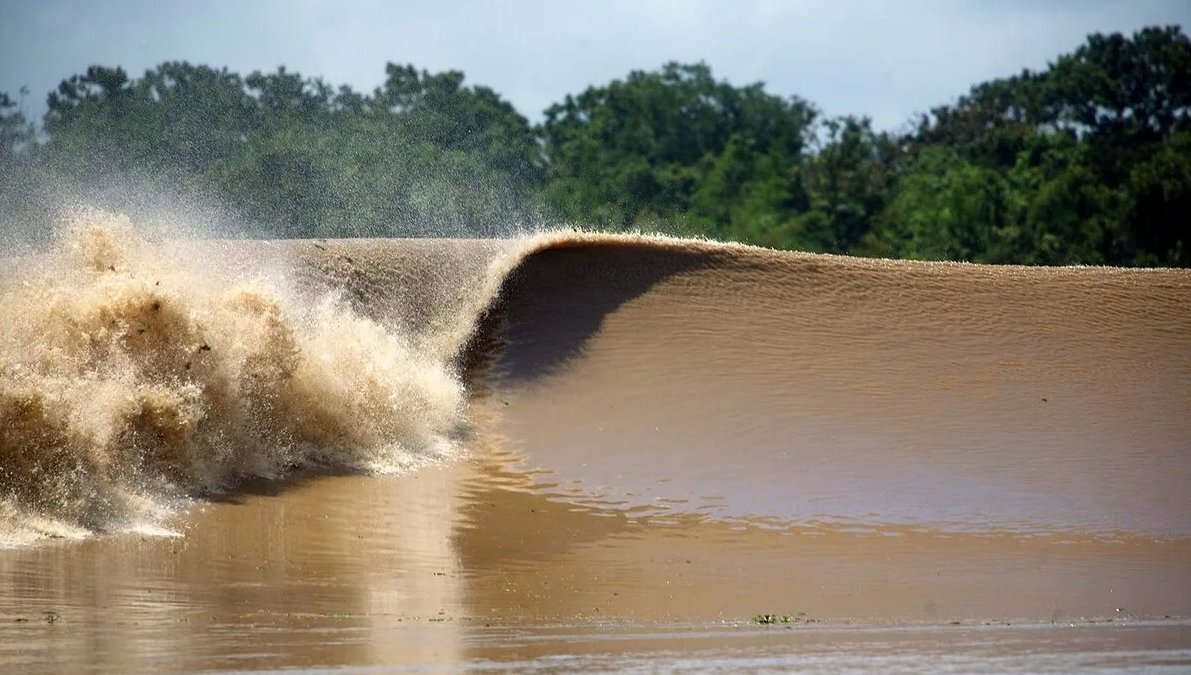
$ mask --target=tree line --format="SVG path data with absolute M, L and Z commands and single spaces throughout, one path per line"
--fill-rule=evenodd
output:
M 561 223 L 611 231 L 640 230 L 733 240 L 779 248 L 888 257 L 1038 264 L 1189 265 L 1191 230 L 1191 42 L 1180 27 L 1150 27 L 1128 36 L 1095 34 L 1045 68 L 979 84 L 953 102 L 920 115 L 899 132 L 878 131 L 862 116 L 825 117 L 811 101 L 771 93 L 760 83 L 738 86 L 716 78 L 708 65 L 672 63 L 565 96 L 534 126 L 493 89 L 466 84 L 460 71 L 434 73 L 389 63 L 382 86 L 367 94 L 288 71 L 239 73 L 181 62 L 164 63 L 135 79 L 119 67 L 94 66 L 63 81 L 48 98 L 48 110 L 38 125 L 26 120 L 12 96 L 0 93 L 0 205 L 9 219 L 47 229 L 50 204 L 63 185 L 105 196 L 129 180 L 226 205 L 259 237 L 489 235 L 514 228 Z

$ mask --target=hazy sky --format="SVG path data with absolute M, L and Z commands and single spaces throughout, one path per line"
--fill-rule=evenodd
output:
M 951 100 L 977 82 L 1038 67 L 1079 45 L 1089 32 L 1131 31 L 1146 25 L 1175 23 L 1191 27 L 1191 0 L 1033 0 L 896 0 L 784 0 L 667 0 L 434 2 L 277 0 L 0 0 L 0 90 L 15 95 L 22 84 L 30 87 L 25 112 L 41 115 L 46 94 L 62 79 L 93 64 L 122 65 L 134 76 L 167 59 L 227 67 L 242 74 L 281 66 L 368 92 L 382 82 L 384 62 L 409 63 L 432 70 L 464 70 L 469 82 L 491 86 L 532 119 L 564 95 L 623 76 L 632 69 L 652 69 L 669 60 L 709 62 L 717 76 L 741 84 L 764 80 L 772 93 L 803 96 L 830 114 L 866 114 L 881 128 L 899 127 L 914 113 Z

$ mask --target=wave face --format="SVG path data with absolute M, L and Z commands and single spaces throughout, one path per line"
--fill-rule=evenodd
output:
M 505 339 L 496 366 L 500 407 L 499 433 L 558 485 L 577 485 L 568 498 L 682 514 L 871 528 L 925 527 L 953 531 L 1165 536 L 1191 535 L 1191 299 L 1191 275 L 1187 271 L 1010 267 L 870 260 L 678 242 L 583 238 L 556 241 L 529 254 L 507 282 L 498 304 Z
M 251 478 L 279 478 L 303 466 L 393 473 L 452 456 L 476 434 L 487 434 L 573 487 L 564 498 L 607 506 L 806 524 L 926 526 L 983 531 L 1191 534 L 1187 438 L 1191 438 L 1191 276 L 1186 271 L 1008 267 L 867 260 L 649 237 L 551 233 L 510 240 L 376 240 L 148 243 L 117 217 L 90 212 L 70 222 L 55 253 L 10 260 L 0 303 L 0 505 L 12 540 L 26 534 L 81 534 L 149 523 L 178 500 L 219 494 Z

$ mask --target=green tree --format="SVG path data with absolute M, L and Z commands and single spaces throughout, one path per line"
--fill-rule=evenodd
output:
M 994 263 L 1071 264 L 1101 264 L 1121 258 L 1129 248 L 1123 221 L 1126 195 L 1103 184 L 1097 176 L 1090 146 L 1064 131 L 1027 135 L 1011 169 L 1004 171 L 985 166 L 951 149 L 937 146 L 926 150 L 903 172 L 896 195 L 865 243 L 867 253 L 895 257 L 966 260 Z
M 12 99 L 6 92 L 0 92 L 0 238 L 7 239 L 18 230 L 25 230 L 30 219 L 37 210 L 37 201 L 35 197 L 41 183 L 30 158 L 35 147 L 35 128 L 26 119 L 17 100 Z M 26 92 L 22 87 L 20 94 L 23 99 Z
M 1191 42 L 1178 26 L 1142 28 L 1130 38 L 1117 33 L 1108 35 L 1094 34 L 1072 54 L 1061 56 L 1042 77 L 1049 118 L 1096 136 L 1143 142 L 1168 138 L 1178 130 L 1187 130 L 1191 117 Z
M 719 183 L 701 199 L 705 213 L 696 214 L 696 220 L 710 221 L 713 233 L 725 225 L 721 207 L 709 208 L 708 196 L 718 190 L 734 190 L 729 183 L 741 180 L 750 168 L 727 166 L 755 155 L 770 155 L 791 163 L 803 152 L 816 111 L 799 98 L 786 99 L 766 93 L 761 83 L 738 88 L 714 78 L 708 66 L 670 63 L 657 72 L 636 71 L 603 87 L 592 87 L 549 108 L 541 131 L 549 164 L 545 201 L 563 219 L 621 229 L 659 220 L 681 221 L 686 217 L 705 177 Z
M 28 149 L 34 138 L 34 128 L 26 119 L 19 107 L 18 101 L 14 100 L 5 92 L 0 92 L 0 172 L 16 165 L 19 156 Z M 26 92 L 22 89 L 22 96 Z
M 527 120 L 489 88 L 464 86 L 462 72 L 431 73 L 389 63 L 384 85 L 368 96 L 281 68 L 272 73 L 254 72 L 244 78 L 228 71 L 169 61 L 133 79 L 122 69 L 97 66 L 64 81 L 50 97 L 44 125 L 49 141 L 37 150 L 43 165 L 84 185 L 124 180 L 132 175 L 214 196 L 237 209 L 256 232 L 281 236 L 316 235 L 450 233 L 490 231 L 533 216 L 527 207 L 543 182 L 541 147 Z
M 799 216 L 803 235 L 799 244 L 812 250 L 846 253 L 852 252 L 871 228 L 889 200 L 899 150 L 888 135 L 875 133 L 868 118 L 843 117 L 824 121 L 826 137 L 821 147 L 803 163 L 802 171 L 809 198 L 809 209 Z
M 982 167 L 947 147 L 932 147 L 922 151 L 901 177 L 896 194 L 881 216 L 881 223 L 867 234 L 863 243 L 865 253 L 884 257 L 938 260 L 978 260 L 999 236 L 1004 223 L 1006 185 L 1000 174 L 994 170 Z
M 1191 265 L 1191 195 L 1191 133 L 1179 132 L 1158 147 L 1152 155 L 1132 165 L 1126 187 L 1129 199 L 1126 223 L 1132 238 L 1132 260 L 1121 258 L 1125 262 L 1146 265 Z
M 870 242 L 882 241 L 874 250 L 888 252 L 920 246 L 927 223 L 910 211 L 912 203 L 932 213 L 957 196 L 944 189 L 933 197 L 924 188 L 931 178 L 917 175 L 938 158 L 937 148 L 944 148 L 960 162 L 994 172 L 977 183 L 1003 185 L 1007 209 L 994 221 L 981 221 L 999 235 L 951 247 L 971 259 L 1009 262 L 1141 264 L 1189 264 L 1183 250 L 1189 234 L 1180 213 L 1186 201 L 1184 137 L 1191 125 L 1191 42 L 1179 27 L 1150 27 L 1127 36 L 1093 34 L 1073 53 L 1061 56 L 1045 70 L 979 84 L 954 105 L 934 109 L 903 142 L 920 161 L 908 163 L 892 208 Z M 896 231 L 912 221 L 920 236 L 900 246 L 895 241 Z M 943 219 L 936 240 L 944 240 L 954 223 Z M 952 166 L 946 180 L 969 174 Z M 938 246 L 927 246 L 933 256 L 942 255 Z

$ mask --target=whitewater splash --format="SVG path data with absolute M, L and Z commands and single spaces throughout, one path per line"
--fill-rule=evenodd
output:
M 462 385 L 442 356 L 427 353 L 398 331 L 355 313 L 333 291 L 314 295 L 294 288 L 287 269 L 277 263 L 231 270 L 216 254 L 185 258 L 139 238 L 127 219 L 90 211 L 67 222 L 56 255 L 43 257 L 8 280 L 0 298 L 0 522 L 12 531 L 0 532 L 10 542 L 24 534 L 74 535 L 136 527 L 159 519 L 178 499 L 217 493 L 248 477 L 278 478 L 295 469 L 312 465 L 378 472 L 398 471 L 451 455 L 464 406 Z

